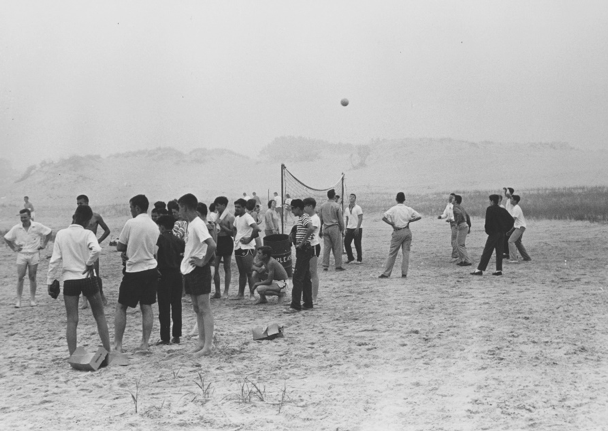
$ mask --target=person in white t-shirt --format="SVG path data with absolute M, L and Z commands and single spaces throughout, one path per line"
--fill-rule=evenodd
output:
M 350 194 L 349 199 L 349 204 L 344 213 L 346 229 L 346 232 L 344 240 L 344 245 L 347 255 L 347 264 L 353 263 L 362 264 L 362 247 L 361 243 L 362 237 L 362 232 L 363 212 L 361 207 L 356 204 L 356 194 Z M 354 240 L 357 257 L 356 262 L 353 254 L 351 245 Z
M 211 353 L 213 340 L 214 322 L 210 304 L 210 297 L 212 282 L 212 266 L 215 254 L 216 245 L 208 230 L 206 223 L 198 216 L 197 211 L 198 200 L 193 194 L 187 194 L 178 199 L 180 217 L 188 222 L 187 237 L 184 254 L 181 265 L 180 270 L 184 278 L 184 284 L 186 293 L 191 295 L 193 307 L 197 317 L 198 336 L 198 342 L 194 349 L 189 352 L 197 356 L 205 356 Z
M 97 278 L 94 271 L 95 263 L 98 259 L 101 251 L 97 238 L 91 230 L 86 229 L 95 214 L 88 205 L 82 205 L 77 207 L 73 217 L 73 222 L 68 228 L 60 230 L 56 236 L 53 251 L 48 270 L 47 283 L 50 295 L 52 291 L 52 286 L 55 281 L 63 280 L 64 299 L 67 317 L 66 339 L 70 356 L 74 353 L 77 347 L 78 305 L 80 295 L 89 299 L 92 311 L 103 346 L 109 353 L 111 349 L 109 332 Z M 57 291 L 54 298 L 60 293 Z
M 311 221 L 314 230 L 310 240 L 310 244 L 313 250 L 313 254 L 309 262 L 310 273 L 311 277 L 312 289 L 313 303 L 317 302 L 319 286 L 318 265 L 318 259 L 320 255 L 321 248 L 319 234 L 321 226 L 321 222 L 320 218 L 316 212 L 316 200 L 313 198 L 306 198 L 303 200 L 304 206 L 304 212 L 310 216 Z
M 448 202 L 442 214 L 437 217 L 439 219 L 445 219 L 449 223 L 451 230 L 451 239 L 452 253 L 451 255 L 452 259 L 458 259 L 457 238 L 457 228 L 454 219 L 453 209 L 453 205 L 455 193 L 451 193 L 448 197 Z
M 142 319 L 142 342 L 137 350 L 143 353 L 149 352 L 149 340 L 153 327 L 153 313 L 152 304 L 156 303 L 156 295 L 159 276 L 155 254 L 159 233 L 158 227 L 147 213 L 149 202 L 145 195 L 136 195 L 129 201 L 132 218 L 126 222 L 120 234 L 117 244 L 117 251 L 126 253 L 127 260 L 123 277 L 119 289 L 119 295 L 115 315 L 115 330 L 114 351 L 123 352 L 123 337 L 127 320 L 127 309 L 136 307 L 139 302 Z
M 251 215 L 247 213 L 246 206 L 247 202 L 243 199 L 239 199 L 234 202 L 235 208 L 235 217 L 233 229 L 234 235 L 234 250 L 235 258 L 239 272 L 239 291 L 236 299 L 240 299 L 244 298 L 245 287 L 248 283 L 250 291 L 250 296 L 253 296 L 253 288 L 254 282 L 252 278 L 252 268 L 255 251 L 255 240 L 259 235 L 260 229 Z
M 37 284 L 36 280 L 39 261 L 40 250 L 45 249 L 52 233 L 51 229 L 39 223 L 32 221 L 29 209 L 22 209 L 19 213 L 21 223 L 12 227 L 4 237 L 6 243 L 17 255 L 16 263 L 18 276 L 17 289 L 17 300 L 15 304 L 15 308 L 20 308 L 24 284 L 24 279 L 27 272 L 30 283 L 30 306 L 36 306 L 35 296 L 37 288 Z
M 519 203 L 521 199 L 519 195 L 511 195 L 510 201 L 511 205 L 511 210 L 510 212 L 514 220 L 514 224 L 511 235 L 508 240 L 509 252 L 510 257 L 508 261 L 510 263 L 518 263 L 518 250 L 524 261 L 531 261 L 531 258 L 528 254 L 522 242 L 523 233 L 526 229 L 526 223 L 524 215 Z

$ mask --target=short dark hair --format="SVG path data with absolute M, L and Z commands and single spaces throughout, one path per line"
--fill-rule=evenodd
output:
M 455 200 L 457 204 L 461 204 L 462 200 L 462 196 L 458 195 L 454 195 L 454 200 Z
M 197 206 L 198 202 L 197 197 L 190 193 L 184 195 L 178 199 L 178 203 L 179 205 L 184 207 L 189 210 L 197 210 Z
M 202 202 L 199 202 L 196 207 L 197 212 L 201 214 L 204 217 L 206 217 L 208 213 L 208 209 L 206 204 Z
M 400 203 L 402 203 L 406 201 L 404 192 L 398 192 L 396 196 L 396 201 Z
M 308 206 L 308 205 L 312 206 L 313 210 L 316 206 L 316 201 L 314 198 L 310 197 L 306 198 L 303 201 L 304 206 Z
M 277 202 L 275 201 L 272 199 L 268 201 L 268 205 L 267 203 L 269 210 L 272 206 L 272 202 L 276 202 L 275 203 Z
M 146 196 L 142 194 L 140 194 L 135 196 L 128 202 L 130 203 L 135 207 L 139 207 L 142 212 L 145 213 L 147 212 L 149 204 L 149 202 Z
M 331 189 L 327 191 L 327 196 L 329 199 L 333 199 L 335 197 L 336 193 L 334 189 Z
M 93 216 L 93 212 L 91 208 L 89 206 L 79 205 L 78 207 L 77 205 L 74 215 L 74 221 L 78 223 L 81 223 L 89 221 Z
M 154 207 L 158 209 L 166 209 L 166 203 L 162 201 L 158 201 L 154 203 Z
M 510 187 L 507 188 L 507 189 L 511 195 L 514 193 L 514 189 Z
M 79 195 L 78 195 L 76 199 L 78 200 L 76 201 L 83 200 L 88 204 L 89 203 L 89 199 L 88 196 L 87 196 L 83 194 Z
M 27 208 L 20 210 L 19 213 L 20 214 L 26 213 L 31 216 L 31 211 L 28 209 Z
M 350 196 L 354 196 L 356 199 L 357 197 L 355 193 L 350 193 L 349 197 Z
M 235 200 L 234 204 L 235 206 L 238 205 L 244 208 L 246 208 L 247 201 L 244 199 L 240 198 L 236 200 Z
M 172 211 L 174 209 L 179 211 L 179 205 L 177 200 L 175 198 L 167 203 L 167 207 L 169 211 Z
M 216 208 L 215 207 L 215 203 L 211 203 L 209 206 L 209 211 L 211 212 L 215 212 Z
M 171 216 L 169 215 L 161 215 L 156 221 L 157 225 L 162 226 L 168 231 L 172 231 L 173 228 L 175 223 L 175 219 Z
M 214 202 L 217 206 L 218 204 L 220 205 L 227 206 L 229 202 L 228 198 L 224 196 L 218 196 L 214 201 Z
M 494 204 L 498 204 L 499 199 L 499 195 L 495 194 L 491 194 L 493 195 L 489 195 L 489 200 L 493 202 Z
M 300 199 L 292 199 L 291 204 L 290 202 L 291 207 L 295 207 L 303 210 L 304 208 L 304 202 Z
M 157 208 L 157 213 L 160 215 L 168 215 L 169 213 L 167 209 L 163 208 L 159 208 L 158 210 Z
M 272 248 L 268 246 L 262 246 L 257 249 L 262 252 L 263 255 L 268 257 L 272 257 Z
M 151 210 L 152 215 L 153 214 L 157 214 L 159 213 L 159 209 L 155 207 Z
M 456 194 L 453 192 L 449 194 L 451 195 L 449 196 L 454 196 L 455 198 Z
M 517 202 L 515 203 L 519 203 L 521 199 L 519 195 L 514 195 L 510 196 Z
M 248 201 L 247 199 L 246 206 L 247 210 L 252 211 L 254 210 L 257 204 L 257 201 L 254 199 L 249 199 Z

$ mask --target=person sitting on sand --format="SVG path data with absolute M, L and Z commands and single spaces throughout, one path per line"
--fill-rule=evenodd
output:
M 101 250 L 95 234 L 87 228 L 94 214 L 90 207 L 86 205 L 81 205 L 76 208 L 73 218 L 73 223 L 67 228 L 59 231 L 56 236 L 53 251 L 48 270 L 47 282 L 50 294 L 52 284 L 56 280 L 63 279 L 64 299 L 67 316 L 67 324 L 66 337 L 70 356 L 74 353 L 77 347 L 78 304 L 80 294 L 88 298 L 101 340 L 104 348 L 110 353 L 110 343 L 109 332 L 98 284 L 94 271 L 94 263 L 98 260 Z
M 199 356 L 209 355 L 212 349 L 214 322 L 210 302 L 210 296 L 212 281 L 212 266 L 216 248 L 216 243 L 212 238 L 204 221 L 198 216 L 197 211 L 198 200 L 193 194 L 187 194 L 178 199 L 180 217 L 188 222 L 187 233 L 187 240 L 183 258 L 180 269 L 184 279 L 184 285 L 186 293 L 191 295 L 193 308 L 197 318 L 198 332 L 199 336 L 197 346 L 189 352 Z
M 255 282 L 253 289 L 257 289 L 260 298 L 254 304 L 262 304 L 268 302 L 266 297 L 269 295 L 277 295 L 279 304 L 283 299 L 286 293 L 288 276 L 286 271 L 282 265 L 272 257 L 272 248 L 267 246 L 262 246 L 257 251 L 257 256 L 261 261 L 266 272 L 266 276 L 264 280 Z

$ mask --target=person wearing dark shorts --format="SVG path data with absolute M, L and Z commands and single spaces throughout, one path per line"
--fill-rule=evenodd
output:
M 232 255 L 234 246 L 233 233 L 234 216 L 228 210 L 227 206 L 229 201 L 225 196 L 219 196 L 214 201 L 215 207 L 218 212 L 218 217 L 216 223 L 219 230 L 217 237 L 217 247 L 213 264 L 215 275 L 214 273 L 215 295 L 212 297 L 218 299 L 222 297 L 220 286 L 221 283 L 219 269 L 220 264 L 223 262 L 225 282 L 224 292 L 223 296 L 227 299 L 231 280 L 231 267 Z
M 186 293 L 191 295 L 194 312 L 196 313 L 199 338 L 196 346 L 190 352 L 197 357 L 211 354 L 213 338 L 214 322 L 210 304 L 210 296 L 212 280 L 211 264 L 215 255 L 216 245 L 208 230 L 206 223 L 198 216 L 197 211 L 198 200 L 193 194 L 187 194 L 178 199 L 180 217 L 188 222 L 187 235 L 187 241 L 185 246 L 184 257 L 180 266 L 180 270 L 184 277 L 184 285 Z
M 235 258 L 239 272 L 239 291 L 236 299 L 244 299 L 245 286 L 249 284 L 250 298 L 254 296 L 253 288 L 252 269 L 256 245 L 255 240 L 259 235 L 260 229 L 252 216 L 246 210 L 247 201 L 243 199 L 239 199 L 234 203 L 235 209 L 235 218 L 233 230 L 235 238 Z
M 119 296 L 115 316 L 115 338 L 114 351 L 123 352 L 122 342 L 127 320 L 127 307 L 135 308 L 139 302 L 142 318 L 142 341 L 137 351 L 144 353 L 149 351 L 149 340 L 153 327 L 153 311 L 152 306 L 156 301 L 156 294 L 159 275 L 157 267 L 157 262 L 154 256 L 155 249 L 159 234 L 158 227 L 147 214 L 149 202 L 145 195 L 137 195 L 129 201 L 132 218 L 126 222 L 117 242 L 117 251 L 126 253 L 127 260 L 122 282 L 119 289 Z
M 157 292 L 160 328 L 160 339 L 156 345 L 179 344 L 182 333 L 182 276 L 180 270 L 180 266 L 185 245 L 184 241 L 176 237 L 172 232 L 175 221 L 173 217 L 168 215 L 162 215 L 157 220 L 160 232 L 157 244 L 158 248 L 157 256 L 158 268 L 160 275 Z M 171 322 L 173 322 L 173 327 L 171 333 Z M 173 338 L 169 338 L 172 332 Z
M 73 217 L 73 224 L 57 233 L 51 259 L 49 263 L 47 282 L 50 295 L 51 287 L 56 280 L 63 278 L 64 298 L 67 316 L 66 338 L 70 355 L 77 349 L 78 306 L 79 298 L 81 294 L 89 300 L 103 346 L 109 353 L 111 348 L 108 328 L 101 296 L 94 272 L 94 263 L 99 257 L 101 249 L 94 233 L 86 229 L 94 214 L 89 206 L 78 206 Z

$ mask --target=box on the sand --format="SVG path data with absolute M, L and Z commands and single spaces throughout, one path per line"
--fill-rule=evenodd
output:
M 102 363 L 106 357 L 108 353 L 103 347 L 99 347 L 97 351 L 93 353 L 89 353 L 82 347 L 78 347 L 71 356 L 68 360 L 69 364 L 74 368 L 79 370 L 88 371 L 97 371 Z
M 283 327 L 282 327 L 275 323 L 274 323 L 267 326 L 266 328 L 258 327 L 252 329 L 253 339 L 257 341 L 264 340 L 271 340 L 279 337 L 283 337 Z

